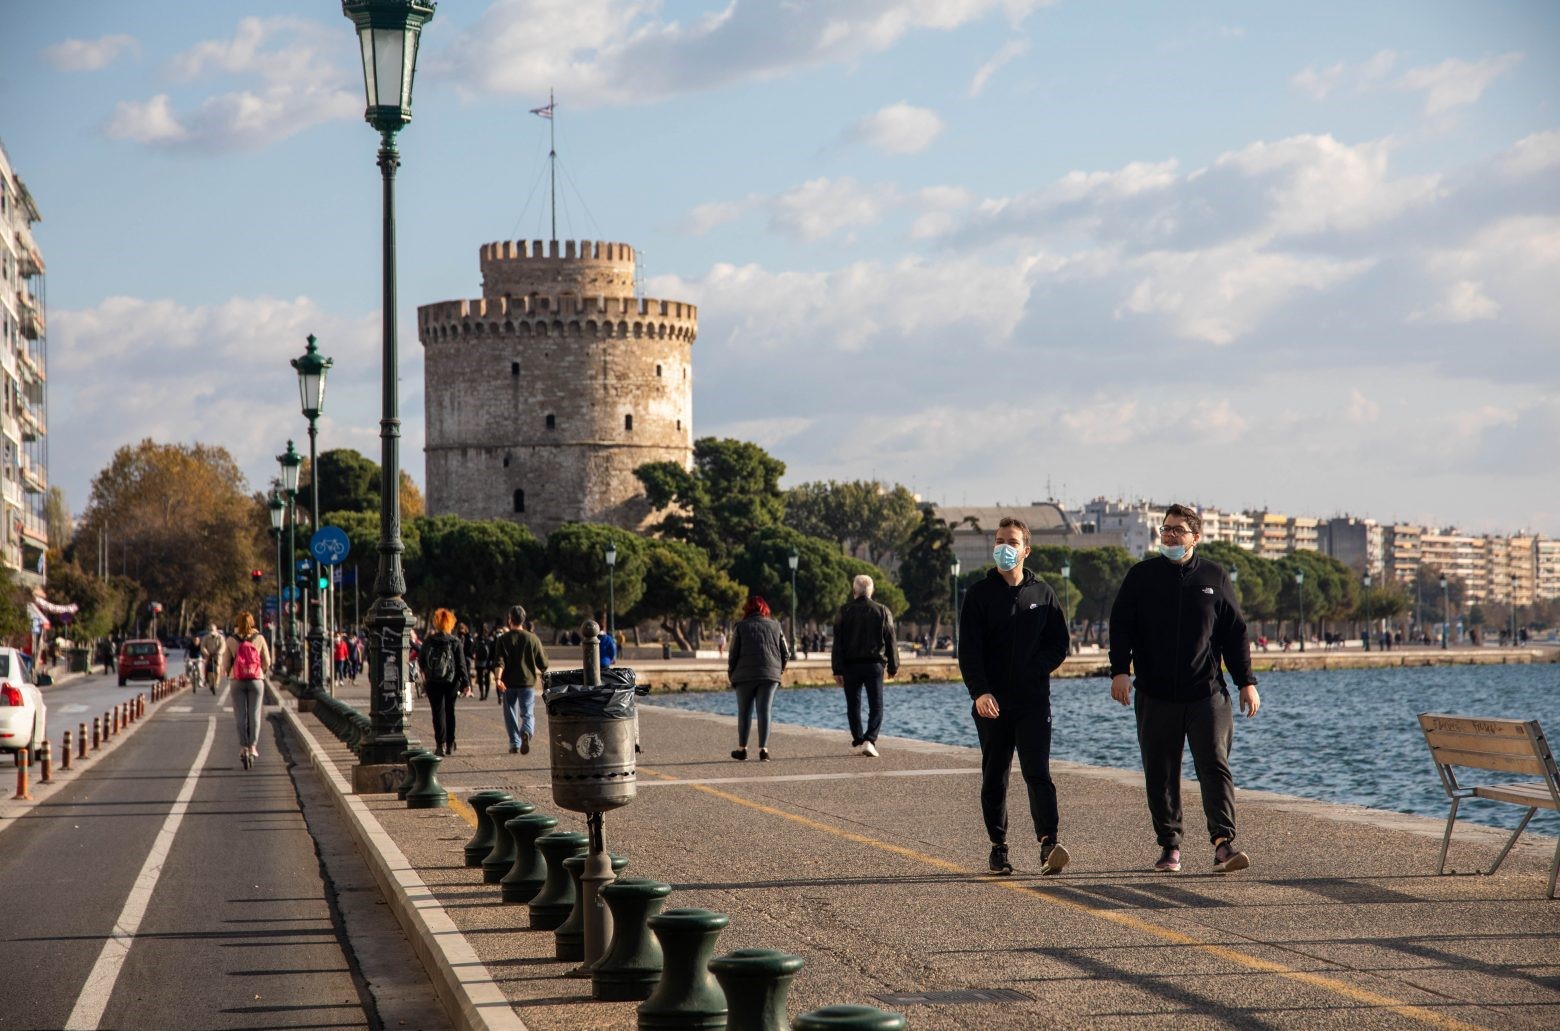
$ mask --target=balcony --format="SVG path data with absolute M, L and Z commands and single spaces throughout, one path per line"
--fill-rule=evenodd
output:
M 36 304 L 33 298 L 24 290 L 18 290 L 18 297 L 20 312 L 19 320 L 23 336 L 28 339 L 35 340 L 44 336 L 45 322 L 42 311 Z
M 47 477 L 31 461 L 24 459 L 21 465 L 21 471 L 23 487 L 30 493 L 42 494 L 48 491 Z
M 30 441 L 36 440 L 46 432 L 39 414 L 33 411 L 32 405 L 20 404 L 18 422 L 19 422 L 23 439 Z
M 20 347 L 16 351 L 17 363 L 20 369 L 34 380 L 38 382 L 44 382 L 46 378 L 45 370 L 28 348 Z
M 21 254 L 19 258 L 19 268 L 22 276 L 27 277 L 44 274 L 46 270 L 43 260 L 35 247 L 24 241 L 21 246 Z

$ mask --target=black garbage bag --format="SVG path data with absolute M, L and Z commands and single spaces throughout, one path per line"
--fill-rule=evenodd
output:
M 584 669 L 549 671 L 543 675 L 543 700 L 550 716 L 588 716 L 606 718 L 632 718 L 635 713 L 635 694 L 648 693 L 639 689 L 634 671 L 626 667 L 611 667 L 602 672 L 602 685 L 583 685 Z

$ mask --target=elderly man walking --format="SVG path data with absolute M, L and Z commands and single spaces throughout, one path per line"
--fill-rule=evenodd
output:
M 875 743 L 882 725 L 884 680 L 897 674 L 898 656 L 892 615 L 886 607 L 872 599 L 875 584 L 870 576 L 863 574 L 853 578 L 851 599 L 843 606 L 835 622 L 831 661 L 835 681 L 845 692 L 847 717 L 852 737 L 852 749 L 867 757 L 877 757 L 879 753 Z M 861 695 L 864 688 L 867 697 L 868 717 L 865 729 L 861 719 Z

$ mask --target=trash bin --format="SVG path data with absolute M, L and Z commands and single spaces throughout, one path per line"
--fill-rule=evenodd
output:
M 571 811 L 591 813 L 615 809 L 632 801 L 636 794 L 635 744 L 637 740 L 636 679 L 632 668 L 613 667 L 603 672 L 603 685 L 583 685 L 584 670 L 550 671 L 544 675 L 543 699 L 548 715 L 553 795 L 556 804 Z
M 68 672 L 78 673 L 90 673 L 90 652 L 87 647 L 77 646 L 67 649 Z

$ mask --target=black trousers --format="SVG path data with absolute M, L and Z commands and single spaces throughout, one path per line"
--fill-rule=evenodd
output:
M 849 727 L 852 735 L 852 747 L 858 747 L 865 741 L 875 742 L 881 728 L 883 713 L 883 691 L 885 667 L 882 663 L 864 662 L 848 662 L 843 664 L 844 674 L 844 689 Z M 868 705 L 868 721 L 864 731 L 861 719 L 861 694 L 864 687 Z
M 480 700 L 486 700 L 489 694 L 492 678 L 492 667 L 478 665 L 476 669 L 476 679 Z
M 427 682 L 425 689 L 433 724 L 436 745 L 447 745 L 455 743 L 456 720 L 455 715 L 455 703 L 458 689 L 455 685 L 443 686 Z
M 1178 849 L 1182 840 L 1181 772 L 1184 748 L 1190 748 L 1199 783 L 1210 841 L 1235 837 L 1234 787 L 1228 760 L 1233 738 L 1233 708 L 1227 689 L 1195 702 L 1174 702 L 1151 697 L 1137 690 L 1134 703 L 1150 814 L 1159 846 Z
M 1031 816 L 1038 840 L 1056 840 L 1059 818 L 1055 787 L 1049 771 L 1052 719 L 1048 700 L 1022 708 L 1004 705 L 995 720 L 973 715 L 982 752 L 981 807 L 989 838 L 993 844 L 1006 843 L 1008 827 L 1006 798 L 1013 755 L 1017 751 L 1022 776 L 1026 785 Z

